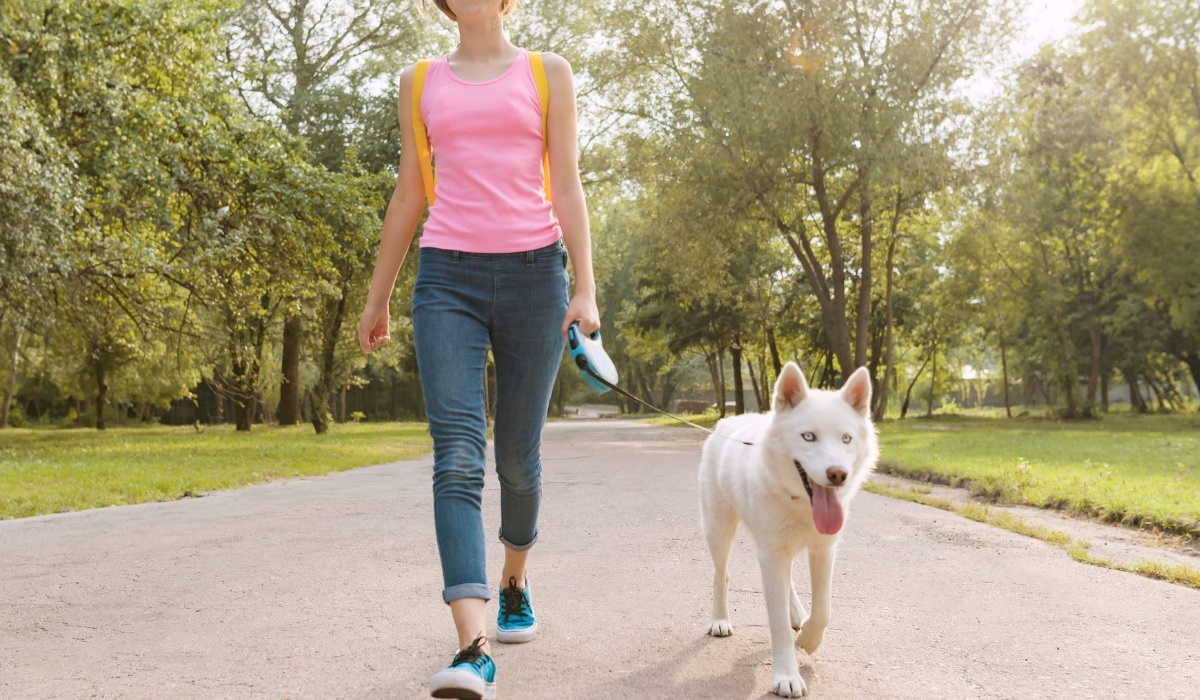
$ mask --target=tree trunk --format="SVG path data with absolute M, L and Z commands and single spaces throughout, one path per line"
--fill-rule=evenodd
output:
M 1007 418 L 1012 418 L 1010 391 L 1008 376 L 1008 369 L 1006 343 L 1004 338 L 1003 331 L 999 335 L 1002 364 L 1002 371 L 1003 391 L 1006 414 Z
M 1131 407 L 1138 413 L 1146 413 L 1148 408 L 1138 386 L 1138 378 L 1136 370 L 1131 367 L 1123 367 L 1121 371 L 1128 387 Z
M 758 365 L 759 370 L 758 375 L 760 384 L 757 399 L 758 410 L 761 412 L 767 410 L 770 406 L 770 398 L 773 388 L 772 384 L 768 378 L 767 367 L 767 357 L 765 353 L 761 353 Z
M 224 391 L 220 386 L 220 383 L 215 379 L 219 376 L 219 371 L 214 371 L 214 381 L 210 382 L 210 387 L 213 393 L 215 403 L 216 411 L 214 419 L 215 424 L 220 425 L 225 423 L 225 407 L 226 397 Z
M 17 374 L 20 356 L 20 345 L 23 333 L 19 327 L 14 335 L 14 341 L 10 360 L 7 383 L 0 406 L 0 430 L 5 429 L 9 426 L 11 404 L 16 391 Z
M 246 432 L 250 431 L 252 426 L 254 417 L 257 412 L 257 401 L 256 397 L 244 397 L 236 401 L 235 418 L 236 430 L 239 432 Z
M 931 359 L 927 357 L 909 383 L 906 389 L 903 401 L 901 406 L 900 419 L 905 419 L 911 400 L 911 394 L 924 369 Z
M 623 383 L 630 391 L 636 395 L 641 394 L 644 398 L 644 380 L 640 366 L 635 366 L 631 372 L 627 374 Z M 618 400 L 623 413 L 633 414 L 641 412 L 641 405 L 627 397 L 622 397 Z
M 719 350 L 714 353 L 710 352 L 706 352 L 706 362 L 708 366 L 714 391 L 715 401 L 719 417 L 724 417 L 724 393 L 722 363 L 720 359 L 723 351 Z
M 1182 358 L 1187 366 L 1193 382 L 1199 391 L 1200 389 L 1200 353 L 1195 352 L 1183 353 Z
M 827 352 L 825 356 L 820 375 L 817 379 L 816 384 L 818 387 L 829 389 L 832 385 L 832 378 L 834 373 L 833 366 L 834 352 Z
M 889 400 L 889 393 L 894 374 L 894 339 L 893 274 L 894 258 L 897 241 L 898 215 L 900 203 L 900 196 L 898 192 L 896 209 L 893 213 L 892 234 L 888 246 L 886 258 L 885 289 L 885 331 L 884 376 L 880 382 L 875 399 L 876 403 L 873 413 L 873 419 L 878 422 L 884 418 Z
M 839 229 L 841 222 L 840 210 L 831 199 L 827 187 L 824 159 L 824 147 L 819 130 L 814 130 L 810 138 L 811 187 L 819 208 L 822 240 L 828 256 L 819 256 L 811 244 L 810 237 L 803 219 L 796 220 L 799 231 L 776 216 L 776 226 L 800 263 L 814 295 L 819 303 L 830 349 L 836 356 L 842 372 L 847 374 L 853 369 L 854 351 L 847 320 L 846 265 Z M 825 277 L 823 259 L 827 259 L 830 270 L 829 279 Z
M 719 347 L 715 354 L 717 366 L 717 375 L 718 379 L 717 392 L 717 400 L 720 418 L 726 417 L 726 404 L 727 400 L 725 371 L 724 360 L 724 349 Z
M 314 398 L 314 407 L 313 424 L 317 434 L 323 434 L 328 432 L 331 413 L 329 404 L 333 393 L 337 343 L 345 316 L 350 288 L 348 280 L 344 280 L 336 303 L 331 310 L 332 314 L 329 324 L 325 327 L 325 336 L 322 340 L 321 371 L 318 382 L 318 388 Z
M 97 390 L 97 407 L 96 426 L 97 430 L 106 430 L 105 413 L 105 409 L 109 387 L 106 382 L 106 370 L 102 353 L 98 353 L 94 363 L 94 375 L 96 380 Z
M 766 331 L 768 344 L 774 369 L 774 377 L 777 378 L 781 372 L 782 368 L 781 360 L 773 327 L 767 327 Z M 763 376 L 764 385 L 768 385 L 772 383 L 767 381 L 767 377 Z
M 672 373 L 668 372 L 662 379 L 662 388 L 660 394 L 660 401 L 658 405 L 664 408 L 669 407 L 673 399 L 674 392 L 676 388 L 676 384 L 672 378 Z
M 1077 380 L 1075 374 L 1074 359 L 1072 355 L 1071 346 L 1061 316 L 1056 316 L 1057 325 L 1063 364 L 1060 376 L 1060 384 L 1063 390 L 1066 403 L 1066 408 L 1063 417 L 1067 419 L 1078 419 L 1080 415 L 1075 392 Z
M 637 383 L 638 393 L 641 399 L 647 403 L 653 405 L 653 393 L 650 383 L 646 378 L 646 373 L 640 364 L 635 367 L 635 379 Z M 641 403 L 631 407 L 631 412 L 635 412 L 640 413 L 644 410 Z
M 754 370 L 754 362 L 747 362 L 747 368 L 750 378 L 753 394 L 760 412 L 762 409 L 762 395 L 760 391 L 760 386 Z
M 873 227 L 874 217 L 869 168 L 864 170 L 859 192 L 861 241 L 860 276 L 856 317 L 854 366 L 850 367 L 842 367 L 842 377 L 848 377 L 856 368 L 867 365 L 871 314 L 871 301 L 873 281 Z
M 231 365 L 233 389 L 235 425 L 236 432 L 247 432 L 251 430 L 254 416 L 257 411 L 257 402 L 255 392 L 249 390 L 252 382 L 250 362 L 247 358 L 239 356 L 235 350 L 233 361 Z
M 301 346 L 303 338 L 303 323 L 300 315 L 286 318 L 283 331 L 282 364 L 282 383 L 280 389 L 280 399 L 277 412 L 279 425 L 296 425 L 300 418 L 300 387 L 299 383 Z
M 929 397 L 926 414 L 926 417 L 931 417 L 933 413 L 933 406 L 936 394 L 937 362 L 938 345 L 936 342 L 933 347 L 931 375 L 931 384 Z
M 1146 375 L 1146 381 L 1154 395 L 1157 402 L 1159 411 L 1164 411 L 1166 407 L 1163 396 L 1163 393 L 1154 379 L 1152 375 L 1148 372 Z
M 1090 350 L 1090 364 L 1087 390 L 1086 395 L 1086 412 L 1091 413 L 1096 403 L 1102 370 L 1103 358 L 1103 349 L 1102 338 L 1098 323 L 1089 309 L 1085 316 L 1089 336 Z
M 734 385 L 735 415 L 741 415 L 745 413 L 744 387 L 744 383 L 742 375 L 743 367 L 743 352 L 739 343 L 735 343 L 730 349 L 732 365 Z

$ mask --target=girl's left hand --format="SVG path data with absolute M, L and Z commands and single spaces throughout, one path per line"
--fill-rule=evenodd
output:
M 575 295 L 572 299 L 567 310 L 561 330 L 565 338 L 568 328 L 572 322 L 579 322 L 580 330 L 585 335 L 590 335 L 601 328 L 598 308 L 594 298 L 586 295 Z

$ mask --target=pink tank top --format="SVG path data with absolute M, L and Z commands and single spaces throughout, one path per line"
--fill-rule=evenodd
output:
M 478 83 L 464 81 L 453 74 L 445 57 L 430 61 L 420 107 L 430 140 L 436 168 L 436 198 L 424 226 L 419 246 L 480 253 L 507 253 L 534 250 L 552 244 L 561 237 L 561 229 L 544 194 L 542 118 L 539 99 L 527 53 L 522 49 L 511 67 L 498 78 Z

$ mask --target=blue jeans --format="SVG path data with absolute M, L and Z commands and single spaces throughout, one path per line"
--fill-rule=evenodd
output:
M 485 368 L 489 345 L 494 359 L 496 385 L 494 439 L 497 472 L 501 488 L 500 540 L 510 549 L 523 551 L 535 544 L 541 491 L 541 434 L 563 350 L 561 327 L 569 301 L 565 250 L 561 242 L 532 252 L 504 254 L 478 254 L 427 248 L 421 249 L 412 310 L 417 360 L 434 451 L 433 495 L 436 532 L 444 579 L 443 599 L 447 602 L 462 598 L 490 599 L 481 508 L 486 452 Z

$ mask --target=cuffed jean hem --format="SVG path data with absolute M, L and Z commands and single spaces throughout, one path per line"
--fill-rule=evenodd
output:
M 448 604 L 455 600 L 467 598 L 478 598 L 486 601 L 491 599 L 490 589 L 486 584 L 476 583 L 468 583 L 464 584 L 460 584 L 444 589 L 443 594 L 444 603 Z
M 536 543 L 538 538 L 536 532 L 531 541 L 522 545 L 516 545 L 505 539 L 501 530 L 499 534 L 499 540 L 507 549 L 518 552 L 526 551 L 533 547 Z

